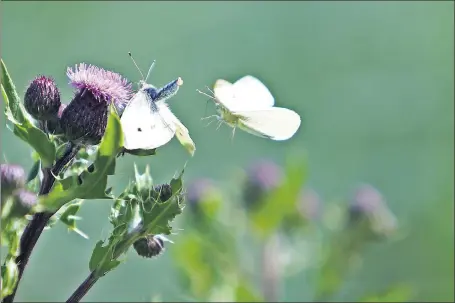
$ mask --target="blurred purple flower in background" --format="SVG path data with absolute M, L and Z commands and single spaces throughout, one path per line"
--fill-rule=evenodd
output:
M 25 186 L 26 178 L 25 170 L 20 165 L 12 164 L 1 164 L 0 167 L 1 189 L 1 201 L 2 205 L 9 196 L 17 189 L 21 188 Z
M 196 213 L 200 211 L 200 203 L 203 203 L 216 188 L 214 185 L 212 180 L 204 178 L 200 178 L 193 181 L 187 186 L 186 198 L 186 202 L 192 212 Z
M 130 99 L 132 93 L 131 88 L 131 84 L 119 74 L 91 65 L 87 65 L 83 63 L 73 69 L 68 68 L 67 74 L 70 80 L 70 84 L 77 89 L 76 93 L 73 99 L 64 110 L 61 117 L 61 126 L 67 139 L 75 143 L 94 145 L 98 144 L 104 134 L 107 122 L 108 108 L 109 104 L 114 104 L 117 112 L 121 113 Z
M 397 220 L 388 207 L 386 202 L 381 193 L 371 185 L 365 184 L 357 188 L 348 211 L 349 215 L 349 225 L 362 226 L 368 234 L 374 238 L 382 238 L 390 235 L 397 230 Z
M 259 160 L 251 165 L 246 171 L 247 178 L 243 190 L 243 198 L 245 203 L 245 207 L 250 210 L 256 208 L 268 193 L 277 187 L 283 181 L 283 173 L 281 168 L 273 162 L 269 160 Z
M 37 194 L 21 188 L 21 189 L 16 190 L 13 194 L 14 198 L 14 203 L 10 212 L 10 216 L 18 217 L 22 217 L 29 213 L 33 206 L 37 205 L 38 199 Z

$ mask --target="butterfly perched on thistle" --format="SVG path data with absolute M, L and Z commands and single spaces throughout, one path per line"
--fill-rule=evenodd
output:
M 121 122 L 124 135 L 124 149 L 132 154 L 140 150 L 152 150 L 164 145 L 170 141 L 175 136 L 192 156 L 195 151 L 195 145 L 190 136 L 188 130 L 171 111 L 166 103 L 167 100 L 176 94 L 179 88 L 183 84 L 183 80 L 179 77 L 159 89 L 150 84 L 146 83 L 148 77 L 155 64 L 154 60 L 145 78 L 129 52 L 129 54 L 138 69 L 143 79 L 139 82 L 140 87 L 137 93 L 131 99 L 123 112 L 121 118 Z

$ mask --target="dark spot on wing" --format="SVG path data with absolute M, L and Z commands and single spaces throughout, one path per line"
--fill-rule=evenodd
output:
M 137 129 L 139 133 L 140 132 L 143 130 L 140 128 Z

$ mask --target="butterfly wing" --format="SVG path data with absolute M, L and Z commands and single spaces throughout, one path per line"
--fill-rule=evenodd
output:
M 159 109 L 160 114 L 166 122 L 174 131 L 178 140 L 191 155 L 193 156 L 196 149 L 193 141 L 190 136 L 187 128 L 183 124 L 171 111 L 165 103 L 160 101 L 156 103 Z
M 242 129 L 252 134 L 257 136 L 269 138 L 277 141 L 286 140 L 292 137 L 296 132 L 300 126 L 301 122 L 300 116 L 295 112 L 286 108 L 275 107 L 265 108 L 265 109 L 246 111 L 240 111 L 233 113 L 240 117 L 239 126 Z
M 215 97 L 220 104 L 230 111 L 255 110 L 270 107 L 274 105 L 274 98 L 268 89 L 263 83 L 253 76 L 247 75 L 238 80 L 233 84 L 223 79 L 219 79 L 215 82 L 214 89 Z
M 153 149 L 161 146 L 169 142 L 175 134 L 175 127 L 174 129 L 167 124 L 160 114 L 158 107 L 154 104 L 143 90 L 140 90 L 132 99 L 126 108 L 121 118 L 121 122 L 124 135 L 124 148 L 131 150 L 138 149 Z
M 236 81 L 233 85 L 235 95 L 239 97 L 245 104 L 242 103 L 243 109 L 248 109 L 246 108 L 254 109 L 265 108 L 274 106 L 275 101 L 273 96 L 267 87 L 259 80 L 251 75 L 247 75 Z

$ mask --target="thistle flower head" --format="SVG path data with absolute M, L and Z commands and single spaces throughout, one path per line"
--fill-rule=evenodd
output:
M 352 200 L 352 202 L 349 208 L 349 224 L 358 224 L 365 221 L 366 230 L 372 237 L 377 238 L 385 237 L 393 233 L 397 228 L 397 220 L 386 204 L 386 202 L 380 192 L 372 186 L 366 184 L 359 187 L 356 191 Z
M 53 79 L 49 77 L 43 76 L 40 75 L 33 80 L 28 87 L 24 97 L 24 106 L 28 113 L 34 118 L 41 121 L 46 120 L 52 120 L 57 118 L 57 114 L 61 103 L 60 100 L 60 93 Z
M 131 84 L 124 78 L 121 75 L 114 72 L 108 71 L 93 65 L 89 65 L 82 63 L 75 66 L 74 71 L 71 67 L 67 69 L 67 75 L 70 80 L 70 85 L 80 91 L 87 89 L 93 95 L 95 99 L 109 103 L 114 102 L 115 107 L 120 111 L 124 108 L 131 96 Z
M 125 79 L 117 73 L 111 72 L 98 67 L 82 63 L 73 70 L 69 67 L 67 73 L 70 80 L 70 84 L 77 89 L 75 96 L 62 113 L 60 124 L 64 132 L 67 139 L 75 143 L 91 145 L 95 145 L 99 143 L 104 134 L 107 122 L 108 110 L 108 105 L 113 104 L 119 112 L 123 111 L 131 95 L 131 84 Z
M 2 204 L 4 199 L 12 194 L 12 192 L 19 188 L 25 187 L 25 170 L 21 166 L 13 164 L 0 164 L 1 188 L 1 194 Z
M 247 170 L 247 177 L 246 181 L 244 185 L 243 196 L 247 209 L 251 209 L 256 207 L 261 200 L 267 195 L 267 193 L 276 188 L 280 183 L 283 177 L 283 174 L 280 167 L 273 162 L 268 160 L 262 160 L 257 162 L 250 166 Z
M 148 236 L 141 238 L 132 244 L 134 248 L 138 254 L 139 255 L 146 258 L 151 258 L 159 255 L 164 249 L 164 242 L 162 238 L 160 236 L 156 235 L 148 235 Z
M 16 190 L 13 194 L 14 198 L 14 202 L 10 215 L 14 216 L 15 217 L 22 217 L 29 213 L 32 208 L 32 207 L 36 205 L 38 201 L 38 198 L 36 194 L 25 189 L 20 189 Z

